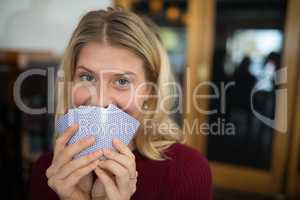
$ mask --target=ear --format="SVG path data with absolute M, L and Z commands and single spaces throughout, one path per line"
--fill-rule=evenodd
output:
M 150 97 L 150 95 L 152 95 L 153 86 L 148 84 L 146 87 L 144 93 L 145 91 L 144 96 L 144 103 L 147 102 Z
M 148 84 L 146 85 L 145 94 L 147 95 L 151 95 L 152 94 L 153 86 L 152 84 Z

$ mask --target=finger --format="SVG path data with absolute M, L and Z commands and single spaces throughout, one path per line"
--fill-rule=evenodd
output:
M 48 179 L 52 177 L 54 174 L 53 165 L 51 165 L 46 171 L 46 176 Z
M 85 156 L 83 156 L 77 159 L 75 159 L 68 163 L 63 166 L 59 172 L 57 176 L 57 177 L 61 179 L 65 178 L 78 169 L 83 167 L 87 165 L 93 161 L 100 158 L 103 154 L 102 150 L 97 150 Z
M 121 153 L 128 156 L 133 159 L 135 159 L 135 157 L 131 150 L 130 150 L 128 146 L 127 146 L 118 139 L 116 137 L 112 142 L 115 148 Z
M 79 153 L 85 149 L 89 147 L 94 143 L 95 143 L 95 137 L 92 136 L 92 137 L 85 138 L 78 141 L 78 142 L 68 146 L 58 155 L 54 165 L 56 170 L 59 169 L 68 162 L 71 161 L 74 156 Z
M 104 186 L 100 179 L 99 178 L 95 178 L 97 179 L 95 180 L 93 185 L 91 194 L 92 198 L 92 199 L 101 198 L 105 197 L 105 191 Z
M 81 190 L 87 193 L 89 193 L 93 185 L 93 172 L 90 173 L 80 179 L 78 186 Z
M 87 175 L 91 172 L 97 168 L 99 161 L 98 159 L 94 161 L 86 166 L 82 168 L 78 169 L 68 176 L 65 180 L 65 184 L 70 187 L 71 187 L 77 184 L 81 178 Z
M 99 167 L 98 166 L 95 170 L 95 172 L 98 177 L 102 182 L 104 186 L 105 191 L 107 195 L 108 199 L 118 199 L 120 195 L 119 196 L 119 191 L 116 186 L 114 182 L 111 177 L 110 177 Z
M 128 170 L 115 161 L 111 160 L 103 160 L 105 161 L 100 161 L 99 164 L 100 168 L 103 169 L 107 170 L 113 174 L 114 174 L 116 178 L 116 182 L 118 186 L 118 187 L 121 191 L 124 189 L 126 189 L 129 184 L 129 181 L 130 179 Z
M 65 149 L 65 147 L 67 143 L 75 133 L 78 129 L 78 125 L 77 124 L 73 124 L 67 128 L 63 134 L 56 139 L 54 151 L 54 158 L 64 147 Z
M 109 159 L 113 160 L 117 162 L 127 169 L 129 171 L 130 177 L 135 177 L 136 175 L 136 164 L 134 159 L 130 158 L 130 157 L 111 150 L 109 149 L 105 149 L 103 150 L 104 156 L 105 156 Z

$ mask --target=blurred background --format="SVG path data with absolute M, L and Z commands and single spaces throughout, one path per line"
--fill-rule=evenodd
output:
M 213 173 L 214 199 L 234 200 L 239 199 L 300 199 L 300 81 L 299 77 L 300 63 L 300 0 L 84 0 L 0 0 L 0 141 L 0 184 L 2 199 L 31 199 L 28 192 L 32 165 L 42 153 L 51 150 L 51 141 L 53 134 L 53 114 L 48 106 L 55 104 L 49 81 L 50 75 L 56 72 L 66 45 L 80 17 L 87 11 L 119 5 L 135 12 L 147 19 L 153 20 L 158 26 L 162 40 L 169 54 L 173 71 L 183 90 L 182 112 L 175 113 L 173 117 L 183 129 L 197 121 L 202 127 L 194 129 L 187 136 L 189 145 L 198 150 L 208 158 Z M 45 107 L 49 114 L 28 115 L 15 104 L 13 93 L 15 81 L 25 72 L 33 69 L 42 70 L 42 74 L 25 78 L 21 88 L 21 98 L 26 106 L 33 108 Z M 195 102 L 202 112 L 193 107 Z M 207 110 L 214 111 L 208 115 Z M 196 94 L 199 98 L 194 100 Z

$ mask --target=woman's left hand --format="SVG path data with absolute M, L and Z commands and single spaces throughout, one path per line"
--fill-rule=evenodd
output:
M 95 181 L 101 181 L 105 191 L 106 200 L 129 200 L 136 190 L 137 176 L 135 157 L 129 148 L 118 139 L 114 139 L 113 142 L 114 147 L 119 151 L 115 152 L 107 149 L 103 151 L 104 155 L 109 159 L 100 161 L 98 167 L 94 170 L 99 180 Z

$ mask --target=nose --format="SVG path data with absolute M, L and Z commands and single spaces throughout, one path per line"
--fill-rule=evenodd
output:
M 107 87 L 102 87 L 97 90 L 97 94 L 94 94 L 91 100 L 90 104 L 94 106 L 98 106 L 106 108 L 110 105 L 108 104 L 113 104 L 115 103 Z
M 97 98 L 95 103 L 92 104 L 95 106 L 99 106 L 105 108 L 106 108 L 110 105 L 108 104 L 112 104 L 112 101 L 110 100 L 111 99 L 103 96 L 97 95 Z

